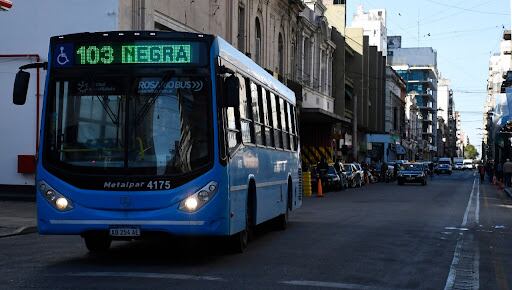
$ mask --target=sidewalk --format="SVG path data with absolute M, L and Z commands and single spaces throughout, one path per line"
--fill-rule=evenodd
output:
M 36 232 L 37 229 L 36 224 L 36 209 L 35 202 L 31 201 L 6 201 L 0 200 L 0 238 L 16 235 Z

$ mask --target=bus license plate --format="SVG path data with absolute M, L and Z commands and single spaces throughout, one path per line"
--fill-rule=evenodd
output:
M 136 237 L 140 236 L 140 229 L 137 227 L 118 227 L 114 228 L 110 228 L 110 236 L 119 237 Z

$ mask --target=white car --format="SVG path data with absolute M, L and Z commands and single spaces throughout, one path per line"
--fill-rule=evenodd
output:
M 465 159 L 463 163 L 463 167 L 464 171 L 466 169 L 474 169 L 473 160 L 469 159 Z

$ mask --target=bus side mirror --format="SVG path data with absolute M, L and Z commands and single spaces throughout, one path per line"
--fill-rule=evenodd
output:
M 31 73 L 20 70 L 16 75 L 14 84 L 13 93 L 13 103 L 16 105 L 24 105 L 26 101 L 26 99 L 28 88 L 30 76 L 30 74 Z
M 240 106 L 239 93 L 240 88 L 239 79 L 234 75 L 230 75 L 232 76 L 227 77 L 224 82 L 225 103 L 225 107 L 233 107 L 235 108 Z

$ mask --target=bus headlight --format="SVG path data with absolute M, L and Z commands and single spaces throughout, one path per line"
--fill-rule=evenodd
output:
M 70 200 L 55 190 L 43 181 L 39 181 L 39 188 L 42 194 L 49 203 L 56 209 L 60 211 L 67 211 L 72 209 L 73 207 L 71 200 Z
M 190 212 L 194 212 L 198 210 L 211 200 L 215 194 L 217 190 L 217 184 L 214 180 L 202 188 L 195 193 L 189 196 L 180 202 L 179 209 L 183 211 Z

